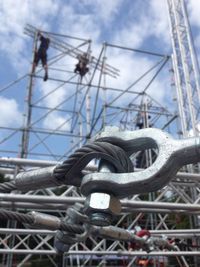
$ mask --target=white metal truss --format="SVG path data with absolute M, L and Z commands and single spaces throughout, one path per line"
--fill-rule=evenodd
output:
M 185 1 L 183 0 L 167 0 L 170 22 L 171 39 L 172 43 L 173 55 L 172 59 L 173 63 L 173 68 L 176 87 L 177 95 L 177 104 L 178 104 L 180 120 L 182 131 L 183 136 L 187 137 L 190 131 L 194 135 L 198 135 L 199 133 L 200 106 L 200 85 L 199 68 L 196 56 L 191 32 Z
M 154 79 L 155 73 L 143 91 L 138 93 L 131 89 L 137 82 L 122 90 L 115 88 L 107 88 L 104 82 L 106 77 L 114 75 L 118 77 L 118 69 L 106 64 L 106 50 L 113 48 L 127 50 L 131 52 L 135 50 L 104 43 L 100 56 L 93 60 L 93 69 L 97 63 L 98 75 L 98 82 L 94 85 L 92 80 L 84 79 L 81 83 L 68 74 L 68 82 L 57 79 L 61 86 L 73 86 L 74 94 L 66 98 L 55 107 L 44 107 L 41 98 L 34 98 L 35 90 L 28 89 L 31 99 L 26 114 L 29 118 L 24 129 L 26 137 L 22 145 L 24 149 L 22 156 L 32 158 L 34 150 L 36 158 L 44 157 L 55 161 L 49 163 L 49 161 L 21 159 L 0 159 L 1 172 L 15 174 L 17 165 L 26 170 L 27 166 L 38 167 L 51 165 L 60 160 L 60 154 L 52 153 L 51 148 L 51 141 L 47 142 L 52 136 L 68 138 L 68 144 L 73 141 L 73 147 L 67 150 L 69 154 L 89 137 L 94 134 L 107 124 L 116 124 L 123 129 L 134 130 L 139 118 L 144 127 L 153 126 L 169 131 L 171 123 L 176 119 L 175 115 L 154 100 L 146 91 Z M 199 210 L 200 189 L 198 185 L 199 176 L 191 173 L 179 173 L 168 186 L 157 192 L 145 196 L 150 203 L 144 203 L 144 196 L 135 195 L 132 200 L 124 200 L 124 204 L 130 202 L 128 207 L 124 207 L 124 214 L 116 221 L 116 226 L 125 227 L 132 229 L 136 224 L 149 229 L 156 234 L 162 233 L 167 235 L 172 234 L 171 230 L 176 227 L 176 220 L 181 220 L 184 213 L 189 220 L 194 218 L 193 214 Z M 186 137 L 190 129 L 197 134 L 197 122 L 199 114 L 199 97 L 198 66 L 196 61 L 185 7 L 183 1 L 168 1 L 172 31 L 174 72 L 178 99 L 182 134 Z M 14 264 L 13 253 L 23 255 L 18 262 L 18 266 L 22 266 L 31 258 L 32 254 L 48 255 L 49 260 L 53 266 L 57 266 L 53 244 L 53 235 L 51 231 L 20 229 L 18 224 L 13 231 L 12 227 L 5 230 L 0 229 L 0 253 L 11 255 L 7 260 L 4 256 L 4 262 L 10 267 Z M 137 256 L 146 256 L 146 252 L 129 252 L 127 243 L 116 241 L 110 242 L 104 239 L 100 241 L 90 236 L 89 243 L 76 244 L 71 247 L 69 255 L 63 257 L 63 266 L 90 266 L 94 258 L 103 267 L 111 256 L 115 259 L 127 260 L 127 266 L 134 266 Z M 65 208 L 73 202 L 84 201 L 74 187 L 66 187 L 62 192 L 59 199 L 54 189 L 39 190 L 35 192 L 30 192 L 22 196 L 12 194 L 6 201 L 6 195 L 2 196 L 1 207 L 23 210 L 35 210 L 54 213 L 62 218 L 65 214 Z M 65 132 L 61 131 L 59 127 L 52 132 L 42 128 L 40 123 L 49 113 L 55 111 L 69 113 L 71 117 L 70 122 L 71 128 Z M 78 46 L 74 47 L 63 41 L 56 36 L 52 37 L 51 33 L 47 33 L 53 40 L 52 47 L 62 53 L 75 58 L 81 51 Z M 180 267 L 182 262 L 187 266 L 189 266 L 183 256 L 190 255 L 200 255 L 197 248 L 192 251 L 178 252 L 174 256 L 180 255 L 177 261 Z M 165 56 L 156 54 L 154 56 L 160 56 L 161 60 L 152 67 L 151 71 L 157 68 L 161 70 L 169 58 Z M 194 240 L 199 233 L 192 230 L 179 237 Z M 117 101 L 126 95 L 130 96 L 130 102 L 120 106 Z M 25 32 L 30 36 L 34 38 L 35 28 L 28 25 Z M 174 254 L 169 252 L 164 253 L 155 252 L 150 256 L 163 255 L 168 256 Z M 152 163 L 151 154 L 147 153 L 148 159 L 147 166 Z M 105 99 L 98 101 L 102 90 L 105 94 Z M 69 102 L 73 102 L 73 110 L 67 110 Z M 34 113 L 35 108 L 39 108 L 45 113 Z M 112 96 L 107 96 L 109 92 L 118 92 Z M 46 155 L 38 152 L 46 148 Z M 16 131 L 21 133 L 21 129 L 10 129 Z M 29 78 L 36 80 L 37 77 L 29 76 Z M 179 218 L 174 219 L 174 212 Z M 176 228 L 175 234 L 180 234 Z M 52 94 L 58 89 L 54 88 Z M 84 40 L 79 40 L 82 45 Z

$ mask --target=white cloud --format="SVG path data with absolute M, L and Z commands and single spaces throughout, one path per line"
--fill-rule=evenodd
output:
M 170 45 L 170 34 L 168 16 L 168 11 L 166 1 L 155 0 L 151 0 L 150 3 L 150 8 L 149 13 L 151 17 L 149 20 L 150 30 L 151 34 L 158 38 L 159 39 L 163 42 L 163 40 L 166 44 Z
M 189 1 L 187 1 L 187 5 L 189 16 L 189 21 L 191 25 L 196 27 L 192 33 L 194 38 L 194 42 L 195 48 L 197 52 L 197 55 L 199 61 L 200 59 L 200 48 L 199 50 L 200 44 L 200 33 L 199 35 L 200 23 L 199 16 L 200 12 L 200 8 L 199 1 L 191 0 Z
M 55 113 L 50 113 L 44 120 L 44 126 L 46 129 L 53 130 L 69 131 L 70 127 L 70 123 L 69 116 L 67 117 L 60 116 L 59 114 Z
M 84 5 L 88 5 L 92 6 L 93 10 L 93 14 L 95 14 L 95 18 L 96 17 L 100 19 L 102 23 L 110 23 L 115 16 L 120 10 L 120 7 L 123 2 L 122 0 L 108 0 L 110 1 L 104 0 L 95 0 L 97 1 L 89 0 L 82 0 L 82 2 Z
M 21 73 L 27 72 L 28 62 L 29 61 L 25 58 L 31 55 L 31 51 L 32 47 L 27 47 L 27 40 L 23 32 L 26 22 L 48 30 L 48 20 L 51 16 L 57 12 L 58 6 L 57 2 L 54 0 L 45 0 L 37 1 L 31 0 L 27 1 L 19 0 L 2 0 L 0 7 L 0 25 L 1 23 L 0 32 L 0 39 L 1 37 L 0 50 L 6 54 L 8 59 L 13 67 L 14 67 L 18 74 Z
M 165 1 L 155 0 L 151 0 L 145 5 L 141 5 L 140 13 L 141 15 L 136 17 L 130 21 L 130 17 L 126 19 L 130 22 L 124 25 L 124 27 L 120 27 L 118 32 L 116 32 L 116 36 L 114 38 L 114 42 L 122 44 L 128 47 L 137 48 L 141 46 L 147 39 L 151 37 L 158 38 L 157 43 L 163 44 L 161 43 L 163 42 L 168 45 L 170 45 L 169 31 L 168 18 L 168 13 L 167 6 Z M 151 43 L 149 41 L 149 47 L 151 47 Z
M 19 0 L 2 0 L 0 8 L 1 20 L 1 27 L 0 32 L 8 33 L 12 32 L 13 33 L 23 35 L 23 27 L 27 23 L 33 23 L 39 27 L 47 27 L 48 23 L 48 19 L 57 12 L 58 8 L 58 3 L 54 0 L 43 0 L 37 1 L 31 0 L 27 1 Z
M 48 107 L 54 108 L 58 106 L 66 97 L 67 93 L 67 90 L 64 88 L 60 88 L 57 90 L 55 90 L 56 87 L 54 83 L 52 86 L 52 84 L 41 82 L 40 85 L 41 83 L 40 91 L 41 91 L 43 96 L 45 96 L 44 101 L 43 99 L 43 104 Z
M 71 35 L 88 39 L 94 39 L 92 40 L 98 39 L 100 33 L 100 29 L 96 22 L 95 21 L 95 16 L 92 14 L 81 14 L 77 12 L 76 11 L 73 7 L 74 6 L 69 6 L 65 5 L 67 6 L 63 6 L 58 18 L 59 30 L 62 33 L 66 33 Z
M 113 43 L 115 43 L 127 46 L 128 47 L 136 48 L 140 46 L 148 35 L 149 35 L 149 22 L 146 18 L 142 18 L 139 22 L 140 23 L 131 23 L 121 30 L 117 32 L 115 37 Z
M 191 1 L 187 1 L 187 5 L 190 17 L 189 15 L 189 18 L 191 23 L 196 26 L 200 27 L 200 22 L 199 18 L 200 10 L 200 6 L 199 1 L 195 0 L 189 0 Z
M 0 125 L 3 126 L 13 126 L 11 127 L 17 126 L 21 126 L 22 120 L 22 115 L 19 109 L 18 105 L 14 99 L 8 99 L 4 97 L 0 96 L 0 115 L 1 113 L 0 120 Z

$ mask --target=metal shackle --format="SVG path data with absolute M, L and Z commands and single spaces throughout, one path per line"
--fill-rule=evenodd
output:
M 157 157 L 151 166 L 139 172 L 123 173 L 92 173 L 85 175 L 82 181 L 81 188 L 82 194 L 87 196 L 92 192 L 105 192 L 110 193 L 119 198 L 123 198 L 135 194 L 150 192 L 155 191 L 166 185 L 182 166 L 188 164 L 200 162 L 200 137 L 195 137 L 179 140 L 175 140 L 168 134 L 159 129 L 151 128 L 133 131 L 119 131 L 119 129 L 115 127 L 106 127 L 105 131 L 96 136 L 95 139 L 106 137 L 116 137 L 126 141 L 128 141 L 130 153 L 131 154 L 147 149 L 157 149 L 158 153 Z

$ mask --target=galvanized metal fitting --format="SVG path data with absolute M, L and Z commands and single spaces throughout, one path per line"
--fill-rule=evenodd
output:
M 134 131 L 120 131 L 115 127 L 110 127 L 105 129 L 105 131 L 96 136 L 96 139 L 104 137 L 117 137 L 127 142 L 127 146 L 129 150 L 129 155 L 147 149 L 157 149 L 158 153 L 157 158 L 151 166 L 144 170 L 138 172 L 126 173 L 93 173 L 85 175 L 82 180 L 81 189 L 82 194 L 86 196 L 93 192 L 106 192 L 112 194 L 120 198 L 131 196 L 135 194 L 145 193 L 155 191 L 166 185 L 176 174 L 183 165 L 200 162 L 200 137 L 196 137 L 179 140 L 175 140 L 168 134 L 158 129 L 150 128 Z
M 61 231 L 57 231 L 56 234 L 54 241 L 54 248 L 56 249 L 57 253 L 63 253 L 68 252 L 71 246 L 76 242 L 73 237 L 71 238 L 68 233 L 67 236 L 65 233 Z
M 121 204 L 119 200 L 115 197 L 109 194 L 96 192 L 97 193 L 92 193 L 86 198 L 84 210 L 86 215 L 88 215 L 90 223 L 97 226 L 106 226 L 110 225 L 112 220 L 113 216 L 119 214 L 121 210 Z
M 28 171 L 19 173 L 16 177 L 15 182 L 16 187 L 21 191 L 23 191 L 34 190 L 43 188 L 59 186 L 60 184 L 54 177 L 53 172 L 56 167 L 57 166 L 50 166 L 52 167 L 41 168 Z
M 83 214 L 82 209 L 83 211 L 83 205 L 79 203 L 76 203 L 75 205 L 67 210 L 67 215 L 64 221 L 69 224 L 74 224 L 85 223 L 83 224 L 84 232 L 81 234 L 75 234 L 67 231 L 57 231 L 56 234 L 54 241 L 54 246 L 58 253 L 63 253 L 68 251 L 72 245 L 78 242 L 84 242 L 87 238 L 90 232 L 90 225 L 87 224 L 88 220 L 87 216 Z
M 31 215 L 35 221 L 30 225 L 36 228 L 53 230 L 57 230 L 59 229 L 61 224 L 61 220 L 57 217 L 52 215 L 41 213 L 33 211 L 32 211 L 27 214 Z

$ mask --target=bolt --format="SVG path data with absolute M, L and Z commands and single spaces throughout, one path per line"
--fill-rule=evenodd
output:
M 91 192 L 86 198 L 84 210 L 86 215 L 88 215 L 91 224 L 98 226 L 107 226 L 111 224 L 112 219 L 113 215 L 119 214 L 121 210 L 121 205 L 120 201 L 109 192 L 110 193 L 96 192 Z M 101 160 L 99 166 L 99 172 L 108 173 L 108 174 L 116 171 L 113 165 L 105 160 Z
M 115 197 L 109 194 L 105 193 L 95 192 L 97 193 L 91 193 L 86 199 L 85 206 L 84 211 L 85 209 L 85 214 L 89 216 L 90 223 L 99 226 L 107 226 L 111 224 L 112 219 L 113 215 L 119 214 L 121 210 L 121 204 L 119 200 Z

